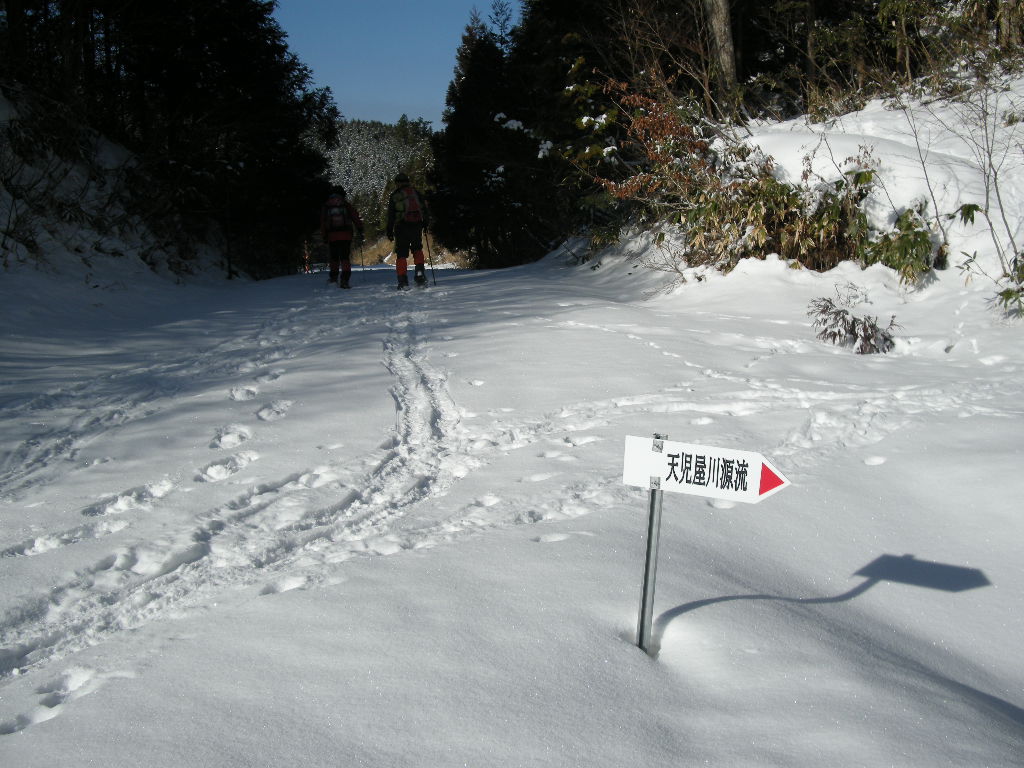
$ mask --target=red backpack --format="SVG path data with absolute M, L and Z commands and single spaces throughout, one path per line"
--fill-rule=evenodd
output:
M 398 202 L 398 211 L 403 212 L 403 220 L 407 222 L 419 222 L 423 221 L 422 205 L 418 194 L 412 186 L 405 186 L 400 190 L 405 197 Z
M 338 196 L 333 196 L 327 199 L 326 208 L 326 218 L 327 228 L 328 232 L 343 231 L 350 228 L 350 223 L 348 211 L 344 199 Z

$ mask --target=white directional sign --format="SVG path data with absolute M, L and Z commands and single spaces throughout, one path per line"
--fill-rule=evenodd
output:
M 644 437 L 626 436 L 625 441 L 623 484 L 649 489 L 688 494 L 747 503 L 756 503 L 788 486 L 790 482 L 760 453 L 718 448 Z

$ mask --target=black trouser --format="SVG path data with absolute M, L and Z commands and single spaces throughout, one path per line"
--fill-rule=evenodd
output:
M 395 238 L 396 270 L 400 285 L 407 282 L 407 262 L 410 250 L 412 253 L 418 282 L 425 282 L 425 273 L 422 235 L 424 227 L 421 222 L 410 222 L 400 221 L 396 224 L 394 232 Z
M 411 222 L 399 221 L 394 228 L 396 257 L 407 259 L 411 250 L 414 255 L 418 252 L 422 253 L 423 247 L 422 240 L 423 224 L 419 222 Z
M 351 264 L 350 259 L 352 240 L 335 240 L 329 242 L 328 246 L 329 252 L 329 261 L 330 269 L 329 278 L 331 282 L 338 282 L 339 278 L 339 268 L 341 276 L 341 284 L 347 286 L 351 272 Z

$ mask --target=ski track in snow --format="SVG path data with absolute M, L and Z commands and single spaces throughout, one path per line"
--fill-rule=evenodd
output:
M 968 392 L 918 386 L 882 391 L 815 381 L 799 389 L 750 374 L 711 370 L 681 359 L 680 368 L 690 380 L 664 390 L 632 396 L 571 403 L 539 417 L 522 418 L 507 410 L 494 410 L 487 418 L 466 422 L 448 387 L 448 373 L 434 366 L 422 329 L 436 327 L 444 292 L 434 292 L 433 301 L 411 295 L 369 294 L 350 303 L 366 315 L 349 324 L 371 325 L 386 316 L 381 362 L 391 376 L 396 412 L 395 432 L 356 466 L 316 466 L 259 485 L 197 516 L 189 527 L 151 541 L 125 540 L 90 566 L 24 600 L 0 619 L 0 679 L 45 666 L 123 631 L 212 604 L 225 591 L 250 588 L 263 596 L 325 583 L 335 565 L 350 559 L 431 547 L 488 529 L 582 516 L 621 502 L 624 492 L 616 470 L 599 482 L 574 483 L 559 471 L 577 460 L 575 452 L 603 439 L 599 432 L 641 414 L 686 414 L 694 425 L 771 411 L 802 411 L 807 415 L 771 452 L 774 457 L 794 457 L 804 464 L 822 462 L 835 450 L 875 444 L 913 419 L 940 412 L 985 413 L 993 391 L 982 386 Z M 216 346 L 182 361 L 112 373 L 32 400 L 17 408 L 48 414 L 76 413 L 61 426 L 39 432 L 4 460 L 0 486 L 6 496 L 38 484 L 95 436 L 172 404 L 180 378 L 232 371 L 264 384 L 282 378 L 285 368 L 267 368 L 300 353 L 302 345 L 333 331 L 331 325 L 308 327 L 296 313 L 264 324 L 252 337 Z M 156 508 L 177 490 L 169 480 L 124 490 L 81 510 L 84 523 L 61 533 L 22 541 L 0 551 L 0 558 L 30 557 L 125 531 L 131 512 Z M 425 509 L 477 469 L 529 447 L 553 469 L 524 477 L 514 504 L 490 493 L 440 518 Z M 231 424 L 214 429 L 210 449 L 234 451 L 194 470 L 196 483 L 217 483 L 260 459 L 256 451 L 236 450 L 258 431 L 287 416 L 290 400 L 278 399 L 251 413 L 253 425 Z M 87 682 L 57 681 L 38 709 L 0 725 L 0 735 L 12 733 L 53 716 L 68 701 L 98 685 L 87 673 Z M 638 332 L 578 323 L 561 325 L 621 334 L 660 355 L 665 351 Z M 809 346 L 748 339 L 771 354 L 802 354 Z M 260 396 L 251 380 L 228 389 L 230 399 L 246 401 Z M 111 394 L 126 390 L 125 376 L 138 383 L 138 395 L 130 405 Z M 254 345 L 265 352 L 255 358 L 223 359 L 230 349 L 251 352 Z M 556 543 L 566 536 L 538 536 L 537 543 Z M 316 315 L 328 301 L 304 309 Z M 148 385 L 164 378 L 169 382 L 156 389 Z

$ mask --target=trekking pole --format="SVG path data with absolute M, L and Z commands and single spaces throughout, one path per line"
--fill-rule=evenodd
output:
M 426 231 L 424 231 L 424 240 L 426 244 L 427 248 L 428 256 L 428 261 L 430 265 L 432 278 L 433 278 L 433 284 L 436 288 L 437 283 L 436 280 L 436 276 L 432 259 L 432 254 L 430 244 L 430 239 Z

